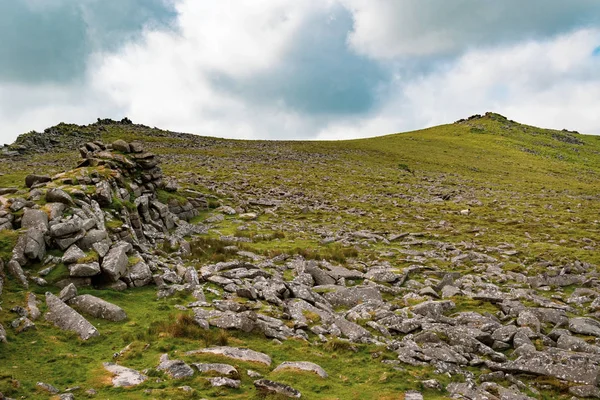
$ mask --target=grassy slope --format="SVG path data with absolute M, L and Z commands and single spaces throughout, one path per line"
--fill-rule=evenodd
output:
M 163 169 L 188 187 L 206 191 L 208 186 L 229 205 L 232 191 L 253 199 L 287 193 L 295 200 L 277 210 L 277 215 L 264 215 L 243 230 L 227 219 L 211 237 L 227 234 L 252 236 L 262 233 L 282 232 L 278 239 L 252 242 L 246 248 L 264 254 L 305 251 L 328 259 L 345 256 L 337 246 L 320 244 L 321 232 L 364 229 L 381 233 L 424 232 L 425 236 L 452 243 L 471 242 L 490 247 L 506 242 L 513 244 L 520 254 L 503 258 L 507 269 L 536 272 L 539 260 L 551 260 L 558 264 L 576 259 L 600 265 L 600 256 L 587 239 L 598 237 L 597 201 L 600 172 L 600 137 L 576 135 L 585 144 L 570 144 L 557 139 L 564 133 L 515 124 L 494 116 L 461 123 L 370 139 L 334 142 L 284 142 L 238 141 L 193 137 L 193 143 L 184 137 L 172 138 L 163 132 L 131 126 L 107 126 L 101 137 L 107 141 L 118 138 L 144 140 L 150 149 L 164 156 Z M 134 390 L 108 389 L 101 362 L 111 361 L 112 354 L 132 342 L 134 351 L 123 359 L 121 364 L 139 369 L 155 367 L 162 351 L 172 355 L 213 342 L 216 336 L 205 339 L 174 338 L 152 331 L 151 322 L 168 319 L 180 312 L 172 307 L 183 299 L 156 300 L 153 287 L 101 296 L 122 306 L 131 317 L 125 325 L 94 321 L 103 336 L 86 344 L 57 330 L 45 322 L 37 322 L 38 330 L 15 336 L 10 332 L 10 344 L 0 348 L 0 391 L 35 398 L 48 398 L 34 389 L 37 380 L 52 383 L 62 389 L 74 385 L 97 388 L 100 398 L 214 398 L 247 398 L 254 395 L 250 379 L 244 375 L 241 390 L 217 390 L 207 388 L 200 377 L 180 382 L 156 381 L 160 376 Z M 355 352 L 292 341 L 279 346 L 261 337 L 230 332 L 229 345 L 246 346 L 272 355 L 275 364 L 285 360 L 310 360 L 321 364 L 331 375 L 325 382 L 305 374 L 274 374 L 261 367 L 238 364 L 265 373 L 267 377 L 292 384 L 309 399 L 396 399 L 404 389 L 420 389 L 419 380 L 434 377 L 448 383 L 447 378 L 436 376 L 429 370 L 404 368 L 401 372 L 371 359 L 373 353 L 382 358 L 393 358 L 393 353 L 364 345 Z M 0 168 L 0 186 L 22 185 L 25 173 L 66 170 L 76 164 L 77 156 L 73 153 L 47 154 L 5 163 Z M 400 269 L 411 264 L 398 255 L 390 256 L 399 246 L 378 244 L 358 249 L 358 260 L 387 260 Z M 8 309 L 24 303 L 24 295 L 10 281 L 4 293 L 0 320 L 6 328 L 14 316 Z M 458 310 L 481 309 L 482 303 L 457 299 Z M 188 384 L 198 390 L 188 395 L 176 387 Z M 469 207 L 474 211 L 470 217 L 460 216 L 457 211 Z M 557 392 L 548 391 L 544 398 L 557 398 Z M 433 200 L 440 195 L 449 195 L 449 201 Z M 142 389 L 153 389 L 153 396 L 144 395 Z M 439 398 L 434 392 L 426 392 L 426 398 Z M 404 171 L 399 165 L 407 165 L 415 174 Z M 43 298 L 44 288 L 33 288 Z M 142 352 L 145 343 L 152 345 Z

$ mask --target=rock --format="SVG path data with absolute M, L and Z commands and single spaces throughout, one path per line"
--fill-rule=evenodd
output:
M 31 330 L 36 329 L 35 325 L 31 320 L 26 317 L 21 317 L 21 318 L 14 320 L 11 324 L 11 325 L 15 330 L 17 334 Z
M 6 332 L 1 323 L 0 325 L 0 343 L 7 343 L 7 339 Z
M 119 151 L 125 153 L 129 153 L 132 151 L 130 145 L 122 139 L 118 139 L 112 143 L 112 146 L 114 150 Z
M 133 287 L 140 287 L 148 285 L 152 280 L 152 273 L 148 265 L 143 261 L 141 261 L 128 268 L 125 274 L 122 278 L 128 286 Z
M 215 318 L 210 318 L 208 321 L 210 325 L 215 326 L 222 329 L 236 329 L 241 330 L 245 332 L 250 332 L 254 329 L 256 317 L 255 313 L 249 312 L 242 312 L 238 313 L 230 311 L 225 311 Z
M 245 361 L 261 363 L 269 366 L 273 360 L 266 354 L 247 349 L 244 349 L 226 346 L 220 346 L 216 347 L 213 347 L 186 352 L 186 355 L 203 354 L 212 354 L 219 355 L 230 358 Z
M 59 400 L 75 400 L 75 398 L 74 394 L 70 393 L 64 393 L 59 395 Z
M 73 277 L 91 277 L 97 275 L 101 272 L 100 266 L 98 262 L 92 262 L 94 263 L 78 264 L 73 264 L 69 266 L 70 276 Z
M 209 378 L 208 380 L 210 383 L 212 387 L 220 387 L 239 388 L 241 384 L 241 380 L 236 380 L 224 377 L 216 377 L 214 378 Z
M 573 336 L 563 334 L 558 338 L 557 343 L 557 347 L 564 350 L 577 352 L 581 352 L 593 354 L 600 354 L 600 347 L 589 344 L 584 340 Z
M 48 310 L 45 316 L 46 320 L 51 322 L 60 329 L 72 331 L 76 332 L 83 340 L 87 340 L 92 337 L 98 336 L 99 334 L 98 330 L 83 317 L 57 297 L 48 291 L 46 294 L 46 302 Z
M 63 255 L 62 260 L 63 264 L 71 264 L 75 263 L 80 259 L 86 257 L 86 253 L 81 250 L 78 246 L 74 245 L 71 245 Z
M 580 334 L 584 335 L 595 336 L 600 337 L 600 322 L 590 318 L 582 317 L 572 318 L 569 320 L 569 324 L 568 328 L 571 332 Z
M 103 274 L 112 281 L 115 282 L 125 273 L 128 265 L 128 261 L 127 252 L 131 250 L 131 245 L 128 243 L 120 243 L 110 249 L 103 261 L 101 266 Z
M 94 296 L 86 294 L 73 297 L 68 304 L 82 312 L 97 318 L 99 318 L 115 322 L 119 322 L 128 318 L 124 310 L 117 306 L 104 300 Z
M 268 394 L 278 394 L 292 398 L 301 398 L 301 393 L 295 389 L 287 385 L 269 380 L 265 379 L 260 379 L 255 381 L 254 382 L 254 386 L 261 392 Z
M 50 227 L 50 235 L 54 238 L 60 238 L 78 233 L 82 230 L 83 222 L 80 218 L 73 218 L 69 220 L 61 223 L 55 224 Z
M 43 260 L 46 253 L 46 246 L 44 236 L 45 232 L 35 228 L 29 228 L 26 233 L 25 246 L 24 253 L 26 257 L 32 260 Z
M 26 187 L 29 188 L 40 183 L 44 183 L 52 181 L 51 177 L 44 175 L 39 175 L 31 174 L 26 176 L 25 181 Z
M 106 370 L 111 373 L 115 375 L 112 379 L 113 387 L 129 387 L 136 386 L 144 382 L 148 377 L 135 370 L 128 368 L 112 363 L 104 363 L 103 365 Z
M 455 306 L 454 302 L 447 300 L 443 300 L 441 301 L 427 301 L 423 303 L 417 305 L 413 307 L 412 311 L 416 314 L 427 316 L 434 318 L 441 316 L 444 313 L 454 308 Z
M 493 340 L 495 340 L 507 343 L 510 342 L 517 331 L 517 327 L 514 325 L 507 325 L 499 328 L 495 330 L 491 336 Z
M 320 268 L 314 263 L 309 262 L 306 267 L 306 272 L 311 275 L 315 283 L 320 286 L 323 285 L 332 285 L 336 283 L 335 279 L 332 277 L 325 271 Z
M 27 296 L 27 310 L 29 315 L 31 319 L 35 321 L 36 320 L 41 316 L 41 313 L 37 305 L 39 303 L 38 302 L 34 293 L 28 293 Z
M 25 209 L 23 216 L 21 220 L 21 227 L 28 229 L 38 229 L 45 233 L 48 231 L 48 215 L 44 211 L 36 209 Z
M 381 293 L 376 288 L 364 287 L 353 287 L 349 288 L 345 288 L 332 292 L 326 293 L 322 296 L 331 303 L 333 307 L 342 306 L 350 308 L 362 303 L 369 301 L 381 302 L 382 298 Z
M 95 197 L 97 201 L 101 207 L 107 207 L 111 205 L 113 200 L 113 195 L 112 190 L 110 184 L 106 181 L 102 181 L 96 184 L 96 197 Z
M 160 359 L 160 363 L 156 370 L 165 371 L 172 379 L 180 379 L 190 377 L 194 375 L 194 372 L 192 368 L 184 362 L 180 360 L 170 360 L 167 354 L 163 354 Z
M 318 375 L 322 378 L 326 378 L 329 376 L 324 369 L 318 365 L 314 363 L 310 362 L 288 362 L 284 362 L 274 369 L 274 372 L 290 369 L 292 369 L 312 372 Z
M 29 286 L 27 279 L 21 267 L 20 263 L 13 259 L 13 260 L 9 261 L 7 265 L 6 266 L 8 271 L 11 275 L 17 279 L 24 288 L 28 288 Z
M 46 201 L 50 203 L 56 202 L 57 203 L 61 203 L 70 206 L 74 204 L 71 196 L 62 190 L 57 188 L 54 188 L 47 191 L 46 196 Z
M 59 392 L 60 391 L 53 386 L 49 384 L 42 382 L 37 382 L 35 386 L 41 390 L 42 390 L 51 394 L 58 394 Z
M 227 364 L 217 363 L 195 363 L 191 365 L 198 369 L 200 373 L 214 372 L 221 375 L 227 375 L 235 377 L 239 375 L 238 371 L 232 366 Z
M 600 398 L 600 390 L 598 387 L 590 385 L 585 385 L 581 386 L 573 386 L 569 387 L 569 394 L 582 398 Z
M 129 143 L 130 149 L 132 153 L 142 153 L 144 152 L 144 148 L 142 143 L 140 142 L 134 142 L 136 141 Z
M 424 398 L 422 394 L 420 392 L 416 391 L 408 391 L 404 393 L 404 400 L 423 400 Z
M 79 241 L 78 246 L 84 251 L 88 251 L 92 249 L 95 244 L 103 241 L 108 238 L 108 233 L 104 230 L 96 229 L 92 229 L 86 233 Z
M 77 290 L 76 286 L 72 283 L 70 283 L 61 290 L 58 297 L 64 302 L 67 302 L 73 298 L 77 296 Z

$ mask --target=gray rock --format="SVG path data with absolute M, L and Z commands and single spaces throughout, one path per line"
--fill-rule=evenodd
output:
M 517 331 L 517 327 L 514 325 L 507 325 L 502 327 L 495 330 L 492 335 L 492 339 L 495 340 L 507 343 L 510 342 Z
M 325 271 L 320 268 L 314 263 L 309 262 L 306 267 L 306 272 L 311 275 L 317 285 L 332 285 L 336 283 L 336 280 L 332 277 Z
M 345 288 L 332 292 L 326 293 L 322 296 L 331 303 L 334 307 L 340 306 L 349 307 L 353 307 L 361 303 L 369 301 L 381 302 L 382 298 L 381 293 L 376 288 L 366 287 L 352 287 L 350 288 Z
M 217 377 L 213 378 L 209 378 L 208 380 L 210 383 L 212 387 L 220 387 L 239 388 L 241 384 L 241 381 L 224 377 Z
M 595 336 L 600 337 L 600 322 L 590 318 L 582 317 L 572 318 L 569 320 L 569 324 L 568 328 L 571 332 L 580 334 L 584 335 Z
M 114 150 L 119 151 L 125 153 L 129 153 L 132 151 L 130 145 L 125 141 L 121 139 L 118 139 L 112 143 L 112 146 Z
M 295 370 L 307 371 L 312 372 L 318 375 L 322 378 L 326 378 L 329 376 L 324 369 L 318 365 L 314 363 L 310 362 L 304 362 L 300 361 L 294 362 L 290 362 L 286 361 L 281 364 L 274 369 L 274 372 L 276 372 L 290 369 Z
M 222 313 L 218 316 L 214 318 L 210 318 L 208 321 L 210 325 L 223 329 L 236 329 L 241 330 L 245 332 L 250 332 L 254 329 L 255 325 L 256 315 L 251 312 L 242 312 L 238 313 L 230 311 L 227 311 Z
M 69 301 L 69 305 L 70 305 L 84 313 L 94 317 L 116 322 L 122 321 L 128 318 L 124 310 L 117 306 L 104 300 L 94 296 L 86 294 L 83 295 L 80 295 L 73 298 Z
M 21 227 L 27 229 L 32 229 L 30 228 L 38 229 L 45 233 L 48 229 L 48 217 L 47 213 L 42 210 L 34 209 L 25 209 L 23 216 L 21 220 Z
M 25 246 L 24 253 L 26 257 L 32 260 L 43 260 L 46 253 L 46 246 L 44 236 L 45 232 L 36 228 L 29 228 L 26 233 L 26 242 Z
M 213 347 L 186 352 L 186 355 L 203 354 L 213 354 L 244 361 L 254 362 L 270 365 L 272 361 L 270 357 L 266 354 L 247 349 L 244 349 L 226 346 L 220 346 L 216 347 Z
M 129 387 L 136 386 L 146 381 L 148 377 L 135 370 L 128 368 L 112 363 L 104 363 L 103 365 L 106 370 L 111 373 L 115 375 L 112 380 L 113 387 Z
M 75 400 L 75 397 L 73 393 L 64 393 L 59 395 L 59 400 Z
M 78 246 L 84 251 L 88 251 L 92 249 L 94 244 L 104 241 L 108 238 L 108 234 L 105 230 L 97 229 L 92 229 L 85 234 L 79 241 Z
M 441 301 L 427 301 L 423 303 L 417 305 L 413 307 L 412 311 L 416 314 L 427 316 L 434 318 L 438 317 L 442 315 L 455 307 L 455 303 L 446 299 Z
M 72 218 L 70 220 L 50 226 L 50 235 L 54 238 L 60 238 L 72 235 L 77 233 L 81 231 L 83 226 L 83 221 L 79 218 Z
M 148 285 L 152 280 L 152 273 L 148 265 L 143 261 L 141 261 L 128 268 L 125 274 L 122 278 L 128 286 L 133 287 L 140 287 Z
M 181 360 L 170 360 L 167 354 L 163 354 L 160 359 L 160 363 L 157 368 L 157 370 L 164 371 L 173 379 L 180 379 L 190 377 L 194 375 L 194 371 L 191 367 Z
M 561 335 L 557 341 L 557 347 L 564 350 L 577 352 L 581 352 L 593 354 L 600 354 L 600 347 L 589 344 L 582 339 L 573 336 L 567 335 Z
M 59 392 L 59 390 L 57 389 L 52 385 L 42 382 L 37 382 L 35 386 L 41 390 L 42 390 L 51 394 L 58 394 Z
M 297 390 L 285 384 L 265 379 L 260 379 L 253 382 L 257 390 L 266 394 L 278 394 L 292 398 L 301 398 L 301 393 Z
M 408 391 L 404 393 L 404 400 L 422 400 L 424 399 L 423 395 L 419 392 L 415 391 Z
M 69 266 L 70 276 L 73 277 L 91 277 L 97 275 L 101 272 L 100 266 L 98 262 L 91 262 L 93 263 L 79 264 L 73 264 Z
M 28 318 L 26 317 L 22 317 L 15 320 L 11 323 L 11 325 L 15 330 L 17 334 L 31 330 L 36 329 L 36 328 L 35 324 Z
M 113 200 L 113 195 L 112 190 L 110 184 L 106 181 L 102 181 L 96 184 L 96 199 L 101 207 L 107 207 L 111 205 Z
M 86 257 L 86 253 L 81 250 L 78 246 L 74 245 L 71 245 L 63 255 L 62 260 L 63 264 L 71 264 L 75 263 L 80 259 Z
M 99 334 L 98 330 L 83 317 L 57 297 L 48 291 L 46 294 L 46 302 L 48 310 L 45 316 L 46 320 L 51 322 L 60 329 L 72 331 L 76 332 L 83 340 L 87 340 L 92 337 L 98 336 Z
M 64 302 L 67 302 L 73 298 L 77 296 L 77 288 L 74 283 L 70 283 L 61 290 L 58 297 Z
M 11 275 L 17 279 L 24 288 L 28 288 L 29 286 L 27 279 L 20 264 L 20 263 L 13 259 L 13 260 L 9 261 L 7 265 L 6 264 L 7 270 Z
M 227 364 L 217 363 L 195 363 L 191 365 L 199 370 L 198 371 L 201 373 L 214 372 L 221 375 L 231 376 L 235 377 L 239 375 L 239 374 L 235 367 Z
M 26 176 L 25 181 L 26 187 L 29 188 L 37 184 L 42 183 L 50 182 L 52 180 L 51 177 L 44 175 L 39 175 L 31 174 Z
M 352 341 L 357 342 L 361 341 L 361 339 L 366 338 L 371 336 L 370 332 L 364 328 L 357 324 L 349 321 L 342 317 L 337 317 L 335 320 L 335 326 L 337 326 L 343 335 Z
M 109 250 L 102 263 L 102 271 L 105 276 L 112 281 L 115 282 L 125 273 L 128 265 L 128 259 L 127 252 L 131 250 L 132 246 L 128 243 L 120 243 Z
M 7 339 L 6 332 L 1 323 L 0 325 L 0 343 L 7 343 Z
M 57 202 L 55 203 L 60 203 L 71 206 L 73 203 L 71 196 L 62 190 L 57 188 L 54 188 L 47 191 L 46 196 L 46 201 L 50 203 Z
M 581 386 L 573 386 L 569 387 L 569 393 L 580 398 L 600 398 L 600 388 L 590 385 L 585 385 Z
M 86 232 L 83 229 L 78 232 L 72 235 L 63 237 L 64 238 L 55 238 L 54 241 L 57 246 L 63 251 L 69 248 L 70 246 L 84 238 L 86 236 Z
M 41 313 L 38 307 L 38 302 L 34 293 L 28 293 L 27 296 L 27 310 L 29 315 L 31 319 L 35 321 L 36 320 L 41 316 Z

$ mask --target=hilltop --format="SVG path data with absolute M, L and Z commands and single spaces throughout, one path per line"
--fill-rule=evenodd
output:
M 86 126 L 61 123 L 42 132 L 28 132 L 0 152 L 0 392 L 12 398 L 89 398 L 256 398 L 361 399 L 431 398 L 548 399 L 599 396 L 600 354 L 599 224 L 600 137 L 527 126 L 492 112 L 434 128 L 367 139 L 340 141 L 254 141 L 221 139 L 165 131 L 124 120 L 101 120 Z

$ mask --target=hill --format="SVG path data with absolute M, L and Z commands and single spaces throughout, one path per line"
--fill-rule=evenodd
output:
M 0 392 L 12 397 L 49 398 L 48 387 L 36 383 L 43 382 L 77 398 L 268 398 L 275 389 L 310 399 L 389 399 L 448 398 L 456 394 L 469 398 L 564 398 L 599 393 L 600 353 L 598 270 L 600 137 L 522 125 L 493 112 L 425 130 L 350 141 L 249 141 L 220 139 L 170 132 L 122 121 L 102 120 L 87 126 L 65 124 L 23 135 L 0 151 L 0 271 L 6 271 L 0 285 L 0 338 Z M 264 354 L 252 361 L 199 351 L 212 346 L 245 347 Z M 112 387 L 123 366 L 132 369 L 129 383 L 143 383 L 129 388 Z M 89 329 L 74 333 L 56 315 L 70 315 Z M 312 364 L 279 364 L 300 361 L 318 364 L 329 376 Z

